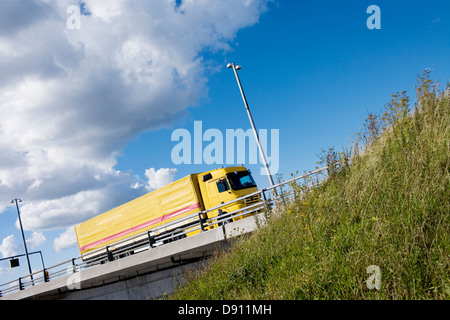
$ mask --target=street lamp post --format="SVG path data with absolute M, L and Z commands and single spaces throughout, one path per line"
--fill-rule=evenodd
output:
M 230 69 L 232 68 L 235 74 L 236 78 L 242 97 L 252 128 L 260 153 L 262 159 L 266 170 L 270 185 L 273 187 L 274 183 L 263 149 L 260 142 L 258 133 L 257 131 L 251 114 L 246 97 L 237 71 L 241 69 L 241 66 L 237 65 L 234 64 L 236 63 L 228 63 L 227 68 Z
M 17 212 L 20 226 L 22 236 L 25 250 L 25 253 L 27 260 L 29 272 L 31 279 L 32 280 L 33 280 L 32 271 L 28 253 L 26 242 L 23 229 L 18 203 L 23 201 L 20 199 L 14 199 L 10 201 L 12 202 L 10 203 L 15 203 L 16 205 Z

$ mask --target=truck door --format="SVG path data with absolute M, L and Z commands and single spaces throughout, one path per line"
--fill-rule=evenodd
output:
M 217 191 L 216 181 L 210 181 L 207 183 L 208 191 L 208 196 L 210 204 L 210 208 L 212 208 L 220 204 L 221 203 L 219 198 L 218 189 Z
M 232 193 L 228 182 L 226 178 L 220 178 L 222 179 L 215 180 L 208 182 L 208 194 L 210 201 L 211 208 L 235 199 Z M 219 213 L 216 211 L 208 216 L 215 216 Z M 222 208 L 222 210 L 226 211 L 226 208 Z
M 216 184 L 219 197 L 220 203 L 225 203 L 237 198 L 232 194 L 227 178 L 223 178 L 216 181 Z M 225 208 L 222 209 L 225 210 Z

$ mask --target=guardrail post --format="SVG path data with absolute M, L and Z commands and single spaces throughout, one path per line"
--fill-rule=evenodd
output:
M 266 195 L 265 193 L 266 189 L 263 189 L 262 192 L 263 202 L 265 211 L 267 212 L 267 200 Z
M 72 258 L 72 267 L 73 273 L 76 273 L 77 272 L 76 267 L 76 262 L 75 264 L 76 258 Z
M 148 236 L 149 244 L 150 248 L 154 248 L 154 246 L 155 242 L 154 237 L 152 237 L 150 233 L 152 232 L 149 231 L 147 232 Z
M 3 297 L 2 290 L 0 290 L 0 297 Z
M 218 209 L 218 219 L 220 219 L 220 218 L 223 214 L 223 213 L 222 209 Z M 218 223 L 219 226 L 223 226 L 225 224 L 224 221 L 222 221 Z M 223 202 L 222 203 L 223 205 Z
M 19 283 L 19 290 L 22 291 L 25 289 L 24 286 L 23 281 L 22 283 L 22 278 L 21 277 L 18 279 Z
M 199 221 L 201 229 L 201 231 L 205 231 L 204 225 L 203 223 L 202 212 L 199 212 Z
M 110 262 L 114 260 L 113 254 L 109 251 L 109 246 L 106 247 L 107 257 L 108 261 Z

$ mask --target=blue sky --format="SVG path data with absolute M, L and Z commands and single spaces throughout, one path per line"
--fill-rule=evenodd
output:
M 110 8 L 93 0 L 85 2 L 90 15 L 82 18 L 81 30 L 73 32 L 64 30 L 68 1 L 55 5 L 36 0 L 38 17 L 32 15 L 27 8 L 11 8 L 11 14 L 0 15 L 0 27 L 9 28 L 9 33 L 0 33 L 0 105 L 3 158 L 0 162 L 0 190 L 2 194 L 0 209 L 0 248 L 3 252 L 22 253 L 21 235 L 16 226 L 15 208 L 9 206 L 9 199 L 21 197 L 27 239 L 35 238 L 37 246 L 29 251 L 42 250 L 47 266 L 78 255 L 77 247 L 65 242 L 63 235 L 74 224 L 148 191 L 146 169 L 178 169 L 171 179 L 177 179 L 194 172 L 208 171 L 217 165 L 175 165 L 171 159 L 171 150 L 178 143 L 171 141 L 172 132 L 179 127 L 193 132 L 194 121 L 202 121 L 204 130 L 215 128 L 224 133 L 226 129 L 250 128 L 233 72 L 225 67 L 229 61 L 243 66 L 239 73 L 256 125 L 258 129 L 280 129 L 279 173 L 286 177 L 292 173 L 314 169 L 321 150 L 332 146 L 341 150 L 361 127 L 369 112 L 379 112 L 394 92 L 406 90 L 413 98 L 416 76 L 427 68 L 433 69 L 432 77 L 444 84 L 450 80 L 450 1 L 329 1 L 311 2 L 286 0 L 252 1 L 248 7 L 238 1 L 226 6 L 220 2 L 202 7 L 202 0 L 195 5 L 183 1 L 177 9 L 186 12 L 177 16 L 161 4 L 144 5 L 142 1 L 133 1 L 133 6 L 126 7 L 117 0 Z M 365 24 L 370 15 L 365 11 L 373 3 L 381 8 L 381 30 L 369 30 Z M 22 267 L 11 271 L 6 261 L 0 264 L 0 283 L 26 273 L 25 261 L 21 260 Z M 259 174 L 259 165 L 249 165 L 260 188 L 268 186 L 267 178 Z M 142 42 L 131 42 L 121 24 L 142 33 Z M 24 92 L 41 102 L 31 107 L 20 99 Z M 28 22 L 14 20 L 14 14 L 30 13 Z M 163 32 L 151 22 L 166 17 Z M 152 59 L 140 64 L 141 52 L 148 52 Z M 11 54 L 15 44 L 23 38 L 30 40 L 18 46 L 16 55 Z M 32 259 L 33 269 L 39 269 L 40 262 L 37 256 Z M 177 70 L 178 77 L 169 78 L 167 70 Z M 34 40 L 33 36 L 46 41 L 46 47 Z M 61 23 L 61 32 L 49 31 Z M 140 5 L 148 15 L 138 15 Z M 153 68 L 150 76 L 142 65 Z M 54 249 L 57 237 L 62 249 Z M 110 38 L 106 32 L 112 29 L 116 34 Z M 185 36 L 179 37 L 180 30 L 187 30 Z M 119 70 L 124 79 L 116 81 Z M 140 186 L 135 189 L 129 188 L 133 183 Z M 4 241 L 13 234 L 14 241 Z M 35 51 L 33 58 L 26 54 Z M 122 41 L 120 47 L 114 39 Z
M 228 128 L 250 128 L 241 97 L 232 71 L 226 69 L 227 62 L 236 62 L 244 67 L 239 73 L 257 128 L 263 129 L 280 129 L 280 172 L 286 176 L 294 172 L 312 169 L 315 165 L 322 148 L 333 146 L 339 149 L 348 144 L 349 138 L 360 129 L 369 112 L 379 112 L 394 92 L 406 90 L 413 98 L 416 76 L 426 68 L 434 69 L 433 77 L 444 83 L 449 80 L 449 3 L 444 1 L 423 2 L 415 1 L 380 1 L 382 30 L 369 30 L 366 26 L 368 15 L 365 10 L 373 1 L 322 2 L 313 4 L 296 1 L 279 1 L 269 5 L 268 11 L 262 15 L 258 24 L 240 31 L 232 44 L 233 51 L 213 54 L 204 51 L 205 57 L 214 60 L 222 69 L 208 77 L 208 97 L 202 100 L 198 106 L 189 108 L 189 115 L 179 120 L 176 127 L 185 128 L 192 131 L 194 121 L 203 121 L 204 131 L 208 128 L 219 128 L 224 132 Z M 143 173 L 150 162 L 162 167 L 171 164 L 170 151 L 176 143 L 169 141 L 173 128 L 145 133 L 126 147 L 124 157 L 119 159 L 119 169 L 133 167 Z M 209 170 L 209 166 L 187 165 L 178 167 L 180 177 L 191 172 Z M 256 176 L 260 186 L 268 186 L 267 178 Z M 149 146 L 156 143 L 159 151 L 146 153 L 145 149 L 154 151 Z

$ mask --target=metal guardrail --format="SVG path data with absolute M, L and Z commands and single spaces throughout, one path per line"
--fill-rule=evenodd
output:
M 113 243 L 104 248 L 96 249 L 83 256 L 71 259 L 0 285 L 0 297 L 13 292 L 20 291 L 35 285 L 48 282 L 56 278 L 76 273 L 86 268 L 106 263 L 162 245 L 187 237 L 189 233 L 206 231 L 232 221 L 250 216 L 260 212 L 267 212 L 276 207 L 282 206 L 302 196 L 304 191 L 319 185 L 328 178 L 327 172 L 329 167 L 327 166 L 322 168 L 290 179 L 275 185 L 209 209 L 185 217 L 181 220 L 176 220 L 167 224 Z M 239 201 L 250 203 L 247 207 L 230 212 L 223 213 L 225 208 Z M 218 211 L 218 215 L 211 218 L 206 218 L 209 212 Z

